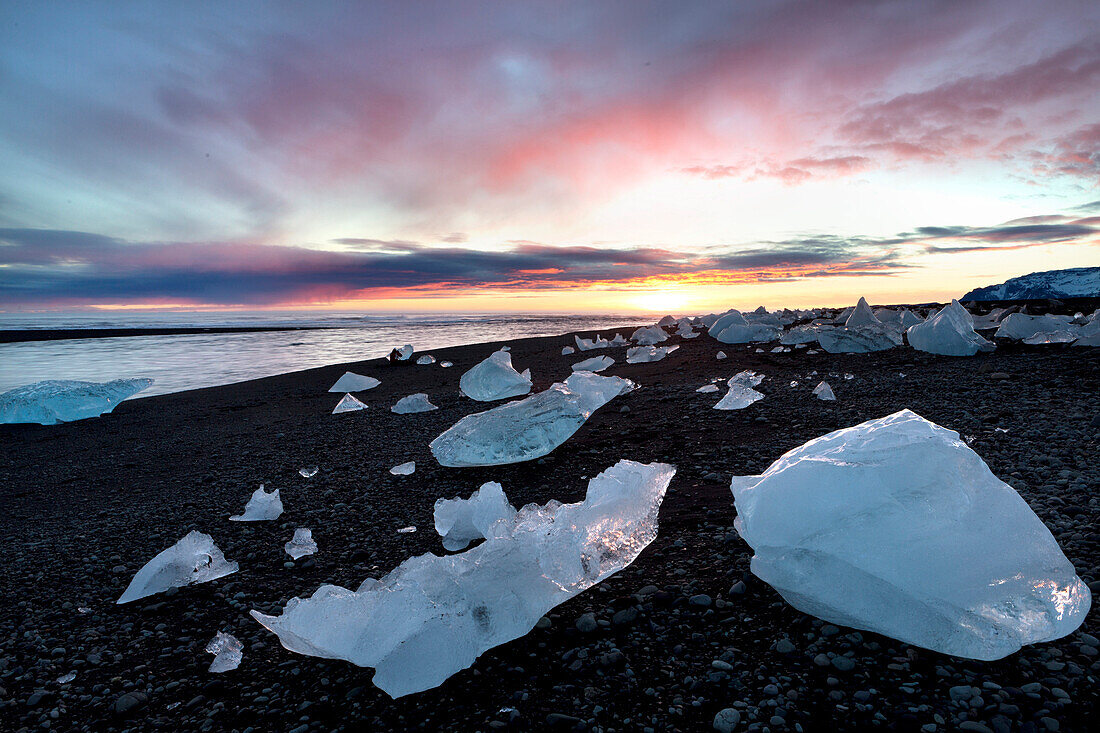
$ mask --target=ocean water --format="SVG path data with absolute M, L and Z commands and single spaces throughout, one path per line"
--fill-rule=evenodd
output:
M 132 377 L 152 377 L 156 384 L 135 398 L 232 383 L 315 367 L 385 356 L 391 349 L 411 342 L 419 353 L 445 347 L 498 340 L 561 334 L 579 330 L 623 328 L 646 321 L 645 316 L 599 315 L 370 315 L 326 312 L 128 313 L 115 314 L 91 313 L 47 314 L 0 314 L 0 329 L 141 328 L 237 326 L 316 326 L 313 330 L 91 338 L 0 344 L 0 391 L 48 378 L 99 381 Z

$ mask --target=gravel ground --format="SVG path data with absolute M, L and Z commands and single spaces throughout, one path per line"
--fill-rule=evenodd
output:
M 496 468 L 444 469 L 434 462 L 426 444 L 462 416 L 485 408 L 457 395 L 458 377 L 500 344 L 475 345 L 429 352 L 455 367 L 388 365 L 378 360 L 316 369 L 234 385 L 129 401 L 102 418 L 58 426 L 0 426 L 0 517 L 5 549 L 0 579 L 6 602 L 0 613 L 0 730 L 374 730 L 773 730 L 1072 731 L 1100 712 L 1100 629 L 1095 612 L 1076 633 L 991 663 L 947 657 L 866 632 L 832 626 L 796 611 L 749 572 L 750 549 L 734 532 L 729 477 L 762 471 L 782 453 L 818 435 L 906 408 L 964 435 L 997 475 L 1015 486 L 1049 527 L 1094 594 L 1100 589 L 1100 497 L 1100 349 L 1001 345 L 994 354 L 967 359 L 931 356 L 905 348 L 866 355 L 767 353 L 718 343 L 704 335 L 655 364 L 625 365 L 625 349 L 603 350 L 618 362 L 603 374 L 630 377 L 643 387 L 606 405 L 563 447 L 538 462 Z M 329 581 L 354 588 L 367 576 L 380 576 L 412 554 L 443 551 L 430 521 L 434 499 L 472 493 L 483 481 L 499 480 L 513 503 L 581 500 L 589 478 L 623 458 L 673 463 L 678 469 L 661 512 L 659 536 L 632 566 L 554 610 L 525 637 L 495 649 L 436 689 L 394 701 L 371 685 L 372 670 L 289 653 L 247 614 L 250 608 L 276 614 L 287 600 Z M 209 533 L 242 570 L 227 578 L 117 606 L 114 602 L 142 564 L 193 529 Z M 592 354 L 561 357 L 565 336 L 510 341 L 516 368 L 532 367 L 537 391 L 568 375 L 570 364 Z M 712 411 L 720 394 L 696 394 L 696 387 L 748 368 L 765 372 L 764 399 L 739 412 Z M 359 395 L 371 408 L 354 414 L 329 415 L 339 396 L 324 392 L 347 369 L 380 377 L 382 386 Z M 287 512 L 275 522 L 245 525 L 228 522 L 260 482 L 280 489 Z M 217 631 L 229 631 L 244 642 L 244 664 L 228 674 L 210 675 L 204 647 Z M 299 526 L 311 528 L 321 550 L 294 563 L 281 549 Z M 387 410 L 399 397 L 423 390 L 441 410 L 396 416 Z M 839 400 L 823 403 L 809 394 L 822 377 L 830 382 Z M 418 463 L 413 476 L 391 476 L 388 468 L 411 459 Z M 313 464 L 321 470 L 308 480 L 297 471 Z

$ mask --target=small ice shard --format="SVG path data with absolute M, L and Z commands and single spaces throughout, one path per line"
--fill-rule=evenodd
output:
M 411 358 L 415 348 L 410 344 L 407 344 L 402 347 L 393 349 L 387 357 L 389 361 L 393 362 L 400 361 L 406 361 Z
M 784 353 L 785 351 L 789 351 L 789 349 L 785 349 L 781 346 L 777 346 L 770 350 L 770 353 Z
M 637 329 L 631 336 L 631 340 L 640 346 L 651 346 L 668 340 L 668 335 L 660 328 L 656 326 L 648 326 Z
M 1064 637 L 1079 627 L 1091 605 L 1091 595 L 1049 531 L 1015 490 L 992 474 L 980 457 L 952 432 L 906 410 L 819 437 L 785 454 L 759 476 L 734 477 L 731 483 L 737 514 L 734 527 L 755 551 L 750 570 L 774 588 L 795 608 L 833 623 L 873 631 L 911 644 L 960 657 L 985 660 L 1001 659 L 1026 645 Z
M 575 349 L 570 346 L 566 346 L 562 348 L 561 355 L 571 355 L 575 353 Z
M 618 395 L 637 387 L 632 381 L 616 377 L 605 377 L 589 372 L 575 372 L 563 383 L 556 383 L 546 390 L 483 412 L 466 416 L 430 443 L 432 453 L 442 466 L 461 467 L 509 464 L 538 458 L 551 452 L 576 432 L 595 410 Z
M 572 365 L 572 371 L 578 371 L 599 372 L 613 365 L 615 361 L 613 358 L 606 356 L 599 356 L 580 361 Z
M 215 658 L 207 670 L 212 673 L 223 673 L 238 668 L 242 661 L 243 655 L 243 644 L 236 638 L 230 634 L 218 632 L 213 640 L 208 643 L 205 649 L 207 653 L 214 654 Z
M 707 384 L 697 389 L 696 392 L 705 393 L 714 393 L 719 391 L 721 389 L 715 384 Z
M 251 611 L 258 622 L 276 634 L 287 650 L 319 657 L 346 660 L 363 667 L 375 667 L 374 684 L 394 698 L 437 687 L 455 673 L 472 665 L 481 653 L 527 634 L 546 612 L 630 565 L 656 536 L 659 510 L 675 468 L 668 465 L 621 461 L 589 482 L 586 500 L 572 504 L 527 505 L 510 521 L 496 521 L 483 543 L 460 554 L 441 556 L 426 554 L 408 559 L 380 580 L 367 578 L 356 591 L 330 585 L 321 586 L 310 598 L 293 598 L 278 617 Z
M 137 572 L 117 603 L 122 604 L 162 592 L 170 588 L 211 581 L 238 571 L 238 563 L 227 560 L 210 536 L 200 532 L 192 531 L 171 547 L 158 554 Z
M 378 386 L 381 382 L 377 379 L 372 377 L 360 375 L 349 371 L 339 378 L 327 392 L 336 393 L 342 392 L 348 393 L 368 390 Z
M 503 345 L 505 346 L 501 346 L 500 351 L 509 352 L 511 351 L 511 347 L 507 345 Z
M 397 529 L 397 533 L 404 534 L 408 534 L 417 532 L 417 527 L 412 525 Z
M 854 379 L 854 374 L 849 373 L 845 373 L 842 377 L 846 380 L 849 380 Z
M 299 469 L 299 473 L 302 477 L 306 478 L 310 478 L 317 474 L 319 470 L 318 466 L 312 466 Z
M 490 536 L 490 528 L 498 521 L 512 521 L 517 514 L 516 510 L 508 501 L 500 484 L 495 482 L 486 482 L 467 499 L 438 499 L 434 506 L 434 523 L 436 531 L 441 537 L 444 548 L 451 552 L 465 549 L 471 541 Z
M 835 401 L 836 399 L 835 395 L 829 384 L 825 381 L 820 381 L 811 393 L 820 400 L 827 401 Z
M 292 539 L 284 545 L 285 552 L 295 560 L 316 553 L 318 548 L 316 542 L 312 537 L 311 530 L 306 528 L 296 528 Z
M 366 409 L 367 405 L 362 402 L 351 394 L 348 393 L 339 401 L 333 410 L 332 414 L 337 414 Z
M 727 394 L 712 408 L 719 410 L 737 410 L 742 409 L 763 398 L 764 395 L 744 383 L 730 379 Z
M 735 308 L 721 315 L 708 329 L 708 334 L 720 342 L 728 344 L 737 344 L 772 341 L 780 338 L 783 332 L 781 327 L 771 323 L 750 322 Z
M 75 671 L 72 671 L 64 675 L 63 675 L 56 680 L 58 684 L 62 684 L 62 685 L 70 683 L 75 680 L 77 675 Z
M 92 612 L 92 609 L 88 607 L 84 607 L 82 606 L 77 608 L 78 612 L 81 614 L 87 614 Z
M 996 347 L 977 333 L 973 326 L 973 319 L 957 300 L 953 300 L 950 304 L 926 320 L 910 327 L 906 333 L 910 345 L 915 349 L 936 354 L 952 356 L 972 356 L 979 352 L 990 352 Z
M 491 401 L 528 394 L 531 390 L 532 382 L 529 376 L 525 376 L 516 371 L 512 365 L 510 353 L 502 351 L 497 351 L 462 375 L 460 379 L 460 389 L 463 394 L 477 401 Z
M 724 351 L 718 351 L 716 355 L 716 359 L 721 360 L 728 358 Z
M 143 378 L 139 379 L 120 379 L 104 383 L 69 380 L 48 380 L 18 387 L 0 394 L 0 423 L 34 423 L 46 425 L 77 421 L 110 413 L 120 402 L 152 385 L 155 380 Z
M 269 521 L 278 518 L 283 512 L 283 505 L 280 498 L 279 488 L 267 493 L 262 483 L 248 501 L 242 514 L 231 516 L 229 521 Z
M 415 472 L 415 461 L 410 461 L 397 465 L 390 469 L 390 473 L 394 475 L 409 475 Z
M 420 413 L 440 409 L 430 402 L 427 394 L 423 393 L 417 393 L 401 398 L 398 402 L 391 407 L 391 412 L 398 414 Z
M 449 368 L 453 366 L 453 363 L 449 361 L 444 361 L 440 362 L 439 366 L 443 368 Z
M 759 385 L 765 378 L 763 374 L 750 370 L 743 370 L 728 380 L 727 384 L 731 386 L 734 384 L 740 384 L 747 387 L 754 387 Z
M 793 388 L 798 386 L 799 382 L 797 380 L 793 380 L 789 383 L 789 387 Z
M 436 360 L 433 356 L 429 355 L 421 355 L 416 361 L 416 365 L 429 365 L 434 364 Z
M 531 371 L 530 368 L 526 368 L 521 374 L 522 377 L 528 381 L 532 381 Z
M 664 347 L 658 347 L 650 345 L 642 345 L 628 348 L 626 362 L 632 364 L 654 362 L 662 360 L 670 353 L 678 349 L 679 345 L 675 345 Z

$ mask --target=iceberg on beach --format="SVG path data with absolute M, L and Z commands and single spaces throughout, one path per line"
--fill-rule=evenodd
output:
M 629 339 L 640 346 L 651 346 L 668 340 L 669 336 L 663 329 L 657 326 L 648 326 L 637 329 Z
M 349 393 L 341 399 L 333 409 L 332 414 L 336 414 L 367 409 L 367 405 Z
M 975 332 L 972 316 L 954 299 L 951 303 L 925 321 L 910 327 L 906 333 L 911 346 L 919 350 L 931 353 L 953 356 L 972 356 L 979 352 L 992 351 L 996 346 Z
M 242 514 L 231 516 L 229 521 L 268 521 L 276 519 L 283 513 L 283 506 L 278 488 L 270 492 L 266 492 L 262 483 L 248 501 Z
M 209 642 L 205 648 L 206 652 L 216 656 L 207 670 L 212 673 L 223 673 L 238 668 L 243 658 L 243 645 L 238 639 L 231 635 L 223 632 L 218 632 L 213 640 Z
M 328 392 L 333 393 L 348 393 L 368 390 L 378 386 L 381 382 L 377 379 L 372 377 L 360 375 L 349 371 L 342 376 L 329 388 Z
M 1076 342 L 1080 336 L 1077 328 L 1074 326 L 1051 332 L 1039 332 L 1022 340 L 1024 344 L 1032 345 L 1055 344 L 1064 344 Z
M 1023 340 L 1040 333 L 1052 333 L 1063 330 L 1070 330 L 1069 318 L 1051 315 L 1031 316 L 1016 312 L 1008 315 L 1001 321 L 994 335 L 996 337 Z
M 123 604 L 165 591 L 171 588 L 206 582 L 237 572 L 239 564 L 227 560 L 209 535 L 192 530 L 176 544 L 158 554 L 139 570 L 116 603 Z
M 387 358 L 390 362 L 402 361 L 406 361 L 410 359 L 414 351 L 414 347 L 410 344 L 407 344 L 402 347 L 392 349 Z
M 461 467 L 509 464 L 541 457 L 555 449 L 576 432 L 595 410 L 618 395 L 637 388 L 632 381 L 616 377 L 604 377 L 588 372 L 575 372 L 563 383 L 555 383 L 548 389 L 521 400 L 510 402 L 487 411 L 466 416 L 430 443 L 431 451 L 442 466 Z
M 582 338 L 575 335 L 574 339 L 578 350 L 583 352 L 591 350 L 602 349 L 611 347 L 611 342 L 603 338 L 597 334 L 596 338 L 591 340 Z
M 529 373 L 519 374 L 512 365 L 510 354 L 504 350 L 495 352 L 463 374 L 460 379 L 460 389 L 466 396 L 478 401 L 491 401 L 528 394 L 532 385 Z
M 628 345 L 629 341 L 623 337 L 621 333 L 616 333 L 614 338 L 608 344 L 613 347 L 619 347 Z
M 284 545 L 284 549 L 289 556 L 295 560 L 316 553 L 318 548 L 316 541 L 312 537 L 311 530 L 306 528 L 296 528 L 291 540 Z
M 807 324 L 792 328 L 784 334 L 780 339 L 780 343 L 787 345 L 795 345 L 813 343 L 818 341 L 819 334 L 823 329 L 819 324 Z
M 445 549 L 449 551 L 458 551 L 466 548 L 471 541 L 490 536 L 492 526 L 498 521 L 510 521 L 516 516 L 517 512 L 507 499 L 500 484 L 495 482 L 486 482 L 467 499 L 437 499 L 434 508 L 434 525 Z
M 663 347 L 650 346 L 637 346 L 628 348 L 626 362 L 632 364 L 654 362 L 662 360 L 670 353 L 678 349 L 678 345 Z
M 1013 488 L 998 479 L 957 434 L 904 409 L 889 416 L 824 435 L 786 453 L 759 476 L 734 477 L 731 484 L 737 510 L 736 529 L 755 552 L 750 569 L 799 610 L 837 624 L 873 631 L 914 645 L 961 657 L 985 660 L 1000 659 L 1025 645 L 1060 638 L 1078 628 L 1092 604 L 1089 589 L 1078 577 L 1048 529 Z
M 416 393 L 402 398 L 391 407 L 391 412 L 398 414 L 407 414 L 424 412 L 440 409 L 430 402 L 427 394 L 423 393 Z
M 391 468 L 389 472 L 393 475 L 411 475 L 415 470 L 415 462 L 413 461 L 400 464 Z
M 155 380 L 146 378 L 120 379 L 104 383 L 70 380 L 47 380 L 15 388 L 0 394 L 0 423 L 35 423 L 45 425 L 76 421 L 109 413 L 122 401 L 152 385 Z
M 572 371 L 578 371 L 599 372 L 613 365 L 615 361 L 613 358 L 606 356 L 600 356 L 587 359 L 577 362 L 572 365 Z
M 394 698 L 437 687 L 452 675 L 472 665 L 482 652 L 527 634 L 546 612 L 631 564 L 657 534 L 658 512 L 675 469 L 662 463 L 643 464 L 623 460 L 590 481 L 584 502 L 524 506 L 511 521 L 495 521 L 484 543 L 462 553 L 441 557 L 430 554 L 410 558 L 381 579 L 367 578 L 356 591 L 323 584 L 310 598 L 294 598 L 277 617 L 252 610 L 252 617 L 275 634 L 289 651 L 325 658 L 347 660 L 359 666 L 376 668 L 373 683 Z
M 708 334 L 724 344 L 736 344 L 773 341 L 781 337 L 783 330 L 779 325 L 768 322 L 749 322 L 738 310 L 734 309 L 721 315 L 708 329 Z
M 836 328 L 819 330 L 818 340 L 823 349 L 830 353 L 866 353 L 888 349 L 901 345 L 903 341 L 900 330 L 886 325 L 879 321 L 865 299 L 861 297 L 856 305 L 845 318 L 842 326 Z
M 835 395 L 829 384 L 825 381 L 820 381 L 811 393 L 822 401 L 835 401 L 836 399 Z

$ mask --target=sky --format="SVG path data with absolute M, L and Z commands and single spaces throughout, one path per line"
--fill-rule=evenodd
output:
M 751 2 L 231 2 L 5 2 L 0 3 L 0 311 L 148 308 L 256 309 L 289 307 L 372 311 L 654 312 L 705 313 L 731 308 L 845 305 L 862 295 L 876 303 L 937 302 L 1028 272 L 1100 264 L 1100 3 L 1089 1 Z

